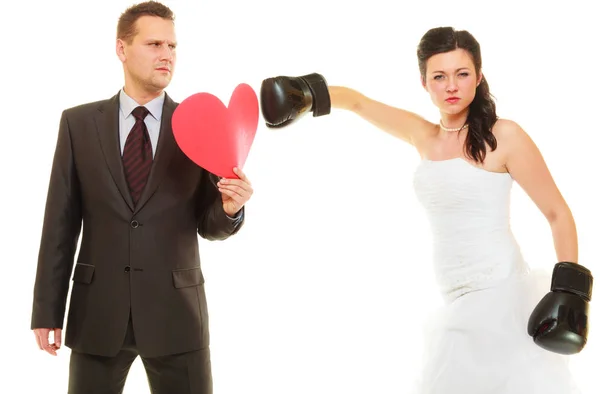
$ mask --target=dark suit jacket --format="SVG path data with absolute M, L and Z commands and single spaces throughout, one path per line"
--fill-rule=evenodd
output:
M 225 214 L 216 184 L 218 178 L 195 164 L 184 155 L 175 142 L 171 127 L 171 117 L 177 105 L 166 93 L 157 149 L 149 180 L 138 205 L 134 208 L 123 171 L 118 132 L 119 96 L 65 110 L 62 114 L 47 198 L 35 284 L 31 328 L 62 328 L 65 315 L 67 296 L 72 273 L 72 287 L 64 344 L 74 350 L 98 355 L 113 356 L 121 349 L 131 311 L 137 345 L 142 356 L 158 356 L 200 349 L 209 346 L 208 315 L 198 245 L 198 235 L 209 240 L 223 240 L 238 232 L 244 221 L 244 210 L 234 220 Z M 81 247 L 73 270 L 74 256 L 81 232 Z

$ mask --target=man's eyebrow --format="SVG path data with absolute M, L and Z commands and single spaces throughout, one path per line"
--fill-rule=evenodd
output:
M 175 41 L 166 40 L 154 39 L 151 38 L 146 40 L 147 43 L 158 43 L 162 44 L 164 43 L 168 43 L 175 46 L 177 45 L 177 42 Z

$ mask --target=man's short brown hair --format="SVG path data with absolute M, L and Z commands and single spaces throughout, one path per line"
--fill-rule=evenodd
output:
M 174 14 L 170 8 L 156 1 L 146 1 L 132 6 L 122 13 L 119 19 L 117 29 L 117 38 L 129 43 L 131 43 L 134 37 L 138 33 L 136 23 L 139 18 L 143 16 L 154 16 L 173 21 L 175 20 Z

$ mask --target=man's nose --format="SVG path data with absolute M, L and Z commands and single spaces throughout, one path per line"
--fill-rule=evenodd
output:
M 170 61 L 173 59 L 174 53 L 174 48 L 172 48 L 168 45 L 163 45 L 161 51 L 161 60 L 165 60 Z

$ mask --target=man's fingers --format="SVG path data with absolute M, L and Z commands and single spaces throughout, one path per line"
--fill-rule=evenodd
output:
M 56 345 L 50 344 L 45 351 L 51 355 L 55 356 L 57 355 L 56 350 L 57 350 L 55 346 Z
M 236 167 L 233 170 L 240 178 L 242 180 L 248 184 L 249 185 L 251 185 L 251 183 L 245 174 L 242 170 Z
M 51 355 L 52 355 L 56 356 L 57 354 L 56 352 L 57 348 L 55 344 L 53 343 L 49 343 L 45 346 L 44 350 Z
M 50 330 L 48 329 L 44 329 L 39 331 L 39 338 L 42 349 L 43 350 L 52 355 L 56 355 L 53 349 L 51 344 L 49 342 L 49 334 Z
M 238 194 L 243 195 L 245 191 L 249 195 L 253 195 L 253 190 L 252 186 L 248 183 L 242 180 L 228 179 L 223 179 L 216 185 L 220 188 L 228 188 L 231 190 L 238 192 Z
M 49 335 L 50 329 L 37 329 L 36 332 L 39 342 L 40 346 L 42 350 L 46 350 L 48 348 L 49 342 Z
M 244 197 L 244 193 L 246 192 L 247 193 L 244 189 L 238 186 L 232 185 L 221 185 L 219 188 L 220 191 L 227 190 L 235 194 L 241 196 L 239 197 Z
M 238 205 L 242 205 L 243 203 L 243 197 L 239 194 L 231 190 L 223 188 L 219 188 L 220 192 L 232 198 L 237 204 Z
M 54 331 L 54 342 L 56 346 L 57 349 L 61 347 L 62 343 L 62 329 L 58 328 L 57 327 Z
M 43 346 L 42 346 L 39 334 L 37 331 L 34 331 L 34 337 L 35 335 L 36 342 L 40 350 L 43 350 Z
M 50 354 L 55 356 L 57 355 L 56 350 L 59 348 L 54 344 L 49 344 L 49 334 L 52 329 L 35 329 L 34 332 L 36 337 L 36 341 L 41 350 L 43 350 Z M 61 335 L 61 333 L 58 334 Z

